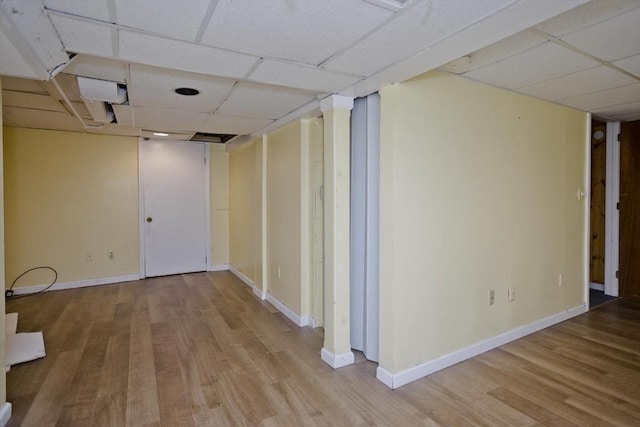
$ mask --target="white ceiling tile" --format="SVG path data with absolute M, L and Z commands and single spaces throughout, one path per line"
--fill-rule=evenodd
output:
M 117 22 L 123 25 L 156 33 L 183 40 L 194 41 L 211 0 L 191 0 L 187 2 L 174 0 L 160 0 L 146 1 L 116 0 Z
M 23 57 L 1 28 L 0 29 L 0 56 L 2 59 L 0 62 L 0 75 L 7 76 L 11 76 L 29 78 L 41 78 L 34 71 L 29 64 Z
M 108 2 L 104 0 L 44 0 L 45 7 L 54 11 L 66 13 L 108 22 L 111 21 L 108 8 Z
M 543 43 L 547 40 L 530 31 L 523 31 L 491 45 L 474 52 L 439 68 L 445 71 L 460 74 L 492 63 L 509 57 L 525 51 Z
M 41 129 L 62 130 L 81 132 L 85 129 L 76 118 L 66 113 L 10 107 L 7 107 L 3 109 L 3 115 L 5 114 L 20 127 Z
M 79 115 L 84 119 L 88 120 L 92 120 L 91 114 L 89 112 L 84 102 L 75 101 L 71 101 L 71 103 Z
M 24 92 L 38 93 L 43 94 L 47 94 L 47 92 L 39 80 L 35 80 L 3 76 L 2 77 L 2 86 L 3 90 L 10 90 Z
M 566 75 L 529 86 L 521 88 L 518 91 L 522 93 L 548 100 L 555 101 L 626 85 L 636 82 L 632 77 L 605 66 L 601 65 L 593 68 Z
M 131 127 L 121 126 L 119 124 L 107 123 L 102 125 L 98 128 L 90 128 L 86 131 L 90 133 L 101 134 L 113 135 L 126 136 L 131 136 L 138 137 L 142 135 L 140 129 Z
M 324 64 L 328 68 L 358 75 L 369 76 L 385 67 L 420 51 L 486 17 L 497 10 L 513 2 L 512 0 L 465 1 L 463 7 L 458 3 L 447 0 L 435 0 L 428 2 L 422 2 L 407 6 L 404 13 L 383 27 L 337 57 Z
M 128 105 L 112 105 L 114 112 L 118 125 L 126 127 L 133 127 L 132 107 Z
M 334 93 L 357 82 L 359 79 L 355 77 L 344 75 L 314 67 L 281 62 L 269 60 L 264 60 L 249 77 L 250 80 L 265 83 L 284 86 L 294 87 L 302 89 Z
M 250 56 L 194 44 L 129 32 L 120 30 L 120 57 L 129 61 L 168 68 L 224 77 L 240 78 L 245 76 L 256 62 L 257 58 Z
M 55 77 L 55 80 L 61 88 L 65 95 L 72 101 L 82 101 L 76 76 L 68 74 L 60 74 Z M 61 99 L 57 90 L 52 84 L 48 82 L 44 84 L 50 88 L 50 93 L 57 99 Z
M 208 115 L 204 113 L 190 112 L 185 111 L 164 109 L 144 107 L 134 107 L 134 113 L 135 127 L 141 128 L 154 131 L 179 132 L 185 132 L 200 128 L 206 122 Z
M 2 89 L 2 100 L 3 106 L 27 108 L 31 109 L 55 111 L 66 113 L 66 110 L 55 99 L 48 95 L 37 94 L 22 92 L 10 91 Z
M 613 62 L 613 64 L 639 77 L 640 77 L 640 55 L 635 55 L 630 57 Z
M 571 98 L 563 99 L 560 103 L 585 111 L 601 110 L 610 107 L 634 102 L 640 99 L 640 82 L 633 84 L 606 90 L 587 94 Z
M 614 106 L 598 109 L 593 110 L 593 113 L 596 113 L 611 116 L 616 116 L 632 114 L 640 112 L 640 98 L 632 102 Z
M 393 13 L 360 0 L 306 0 L 284 1 L 244 0 L 240 2 L 232 0 L 219 0 L 212 19 L 203 36 L 202 43 L 267 57 L 286 59 L 316 65 L 340 50 L 355 42 L 360 37 L 380 24 Z
M 562 37 L 562 40 L 590 54 L 608 61 L 612 61 L 635 55 L 640 54 L 640 7 L 630 12 L 626 13 L 579 31 L 571 33 Z
M 536 26 L 538 29 L 555 36 L 560 36 L 589 26 L 639 6 L 638 0 L 593 0 L 550 19 Z
M 83 21 L 63 16 L 52 14 L 51 19 L 67 51 L 77 53 L 81 53 L 99 56 L 109 57 L 113 55 L 111 29 L 106 26 Z
M 463 74 L 465 77 L 499 87 L 514 89 L 519 88 L 599 65 L 596 61 L 549 42 L 530 50 L 484 67 Z
M 633 121 L 640 120 L 640 112 L 633 112 L 635 113 L 623 114 L 617 115 L 617 119 L 621 121 Z
M 267 119 L 277 119 L 315 98 L 312 94 L 292 89 L 245 82 L 241 82 L 233 91 L 230 96 L 216 112 L 223 115 Z
M 235 80 L 207 76 L 200 74 L 181 72 L 163 68 L 132 64 L 130 69 L 131 75 L 131 81 L 129 85 L 129 100 L 132 105 L 210 113 L 224 100 L 235 84 Z M 196 96 L 185 96 L 176 94 L 173 90 L 180 87 L 193 87 L 201 92 Z
M 39 1 L 9 0 L 3 0 L 0 4 L 3 14 L 6 14 L 2 24 L 3 30 L 9 38 L 13 35 L 26 44 L 24 50 L 17 46 L 20 51 L 30 50 L 40 64 L 40 70 L 34 70 L 43 79 L 47 78 L 61 65 L 69 61 L 69 57 L 66 52 L 63 45 L 47 15 L 42 10 L 44 5 Z M 14 38 L 14 43 L 18 43 Z
M 248 135 L 266 126 L 272 122 L 272 120 L 225 116 L 218 114 L 212 114 L 205 124 L 198 127 L 197 130 L 201 132 L 242 135 Z
M 63 73 L 103 80 L 114 81 L 121 83 L 125 83 L 126 78 L 125 69 L 126 64 L 121 61 L 113 59 L 101 58 L 84 55 L 77 55 L 73 61 L 62 70 Z

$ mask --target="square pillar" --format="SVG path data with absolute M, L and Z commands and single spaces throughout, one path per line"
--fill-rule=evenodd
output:
M 324 346 L 321 352 L 322 359 L 335 369 L 354 363 L 354 356 L 351 350 L 350 335 L 350 303 L 349 298 L 350 260 L 350 116 L 354 99 L 337 95 L 332 95 L 322 100 L 321 104 L 324 120 L 324 243 L 325 250 L 324 271 L 325 284 L 324 289 Z

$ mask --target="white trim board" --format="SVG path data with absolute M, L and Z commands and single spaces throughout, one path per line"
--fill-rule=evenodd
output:
M 584 313 L 589 311 L 585 303 L 575 307 L 516 328 L 491 338 L 476 343 L 464 348 L 393 374 L 381 366 L 377 368 L 376 377 L 387 386 L 394 389 L 471 358 L 500 346 Z
M 103 285 L 140 280 L 140 274 L 129 274 L 131 275 L 115 276 L 103 278 L 90 279 L 77 281 L 56 283 L 52 286 L 47 291 L 70 289 Z M 14 295 L 19 295 L 30 294 L 43 291 L 48 285 L 36 285 L 33 286 L 14 288 Z
M 309 316 L 300 316 L 293 311 L 268 292 L 265 292 L 256 287 L 253 281 L 233 266 L 229 264 L 229 271 L 250 287 L 255 295 L 262 300 L 266 300 L 298 326 L 303 327 L 310 324 L 310 320 Z
M 266 294 L 266 300 L 270 303 L 288 318 L 301 328 L 310 324 L 309 316 L 300 316 L 290 309 L 271 294 L 268 291 Z
M 216 265 L 209 265 L 208 270 L 209 272 L 224 271 L 228 271 L 229 269 L 229 264 L 220 264 Z
M 592 282 L 589 283 L 589 288 L 595 290 L 600 291 L 604 291 L 605 289 L 605 285 L 603 284 Z
M 344 353 L 336 355 L 330 351 L 323 347 L 321 351 L 321 359 L 326 363 L 334 369 L 336 369 L 353 364 L 354 364 L 354 355 L 351 351 Z
M 0 408 L 0 427 L 3 427 L 7 425 L 11 417 L 12 413 L 12 407 L 11 403 L 7 402 L 4 402 Z
M 227 269 L 243 282 L 252 289 L 253 292 L 259 299 L 264 300 L 266 299 L 266 293 L 259 289 L 249 277 L 245 275 L 236 268 L 229 264 Z

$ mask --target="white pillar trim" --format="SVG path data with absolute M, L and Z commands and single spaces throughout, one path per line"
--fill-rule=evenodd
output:
M 339 95 L 331 95 L 321 100 L 320 104 L 320 108 L 323 113 L 330 110 L 335 109 L 353 110 L 354 100 L 352 97 L 347 97 Z

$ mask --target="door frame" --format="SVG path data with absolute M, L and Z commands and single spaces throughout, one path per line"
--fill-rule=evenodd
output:
M 620 131 L 620 122 L 606 122 L 606 178 L 605 196 L 606 200 L 605 205 L 605 279 L 604 290 L 606 295 L 619 296 L 619 283 L 616 273 L 619 268 L 619 212 L 616 206 L 619 200 L 620 182 L 620 143 L 618 139 Z
M 189 144 L 189 141 L 156 139 L 141 137 L 138 140 L 138 196 L 139 238 L 139 272 L 140 279 L 146 278 L 145 251 L 146 241 L 145 232 L 144 195 L 143 152 L 143 143 L 147 141 L 175 143 L 180 143 Z M 205 157 L 205 184 L 204 188 L 205 194 L 205 218 L 206 266 L 205 264 L 206 271 L 211 271 L 211 201 L 210 170 L 211 166 L 209 144 L 204 142 L 197 142 L 204 145 Z

